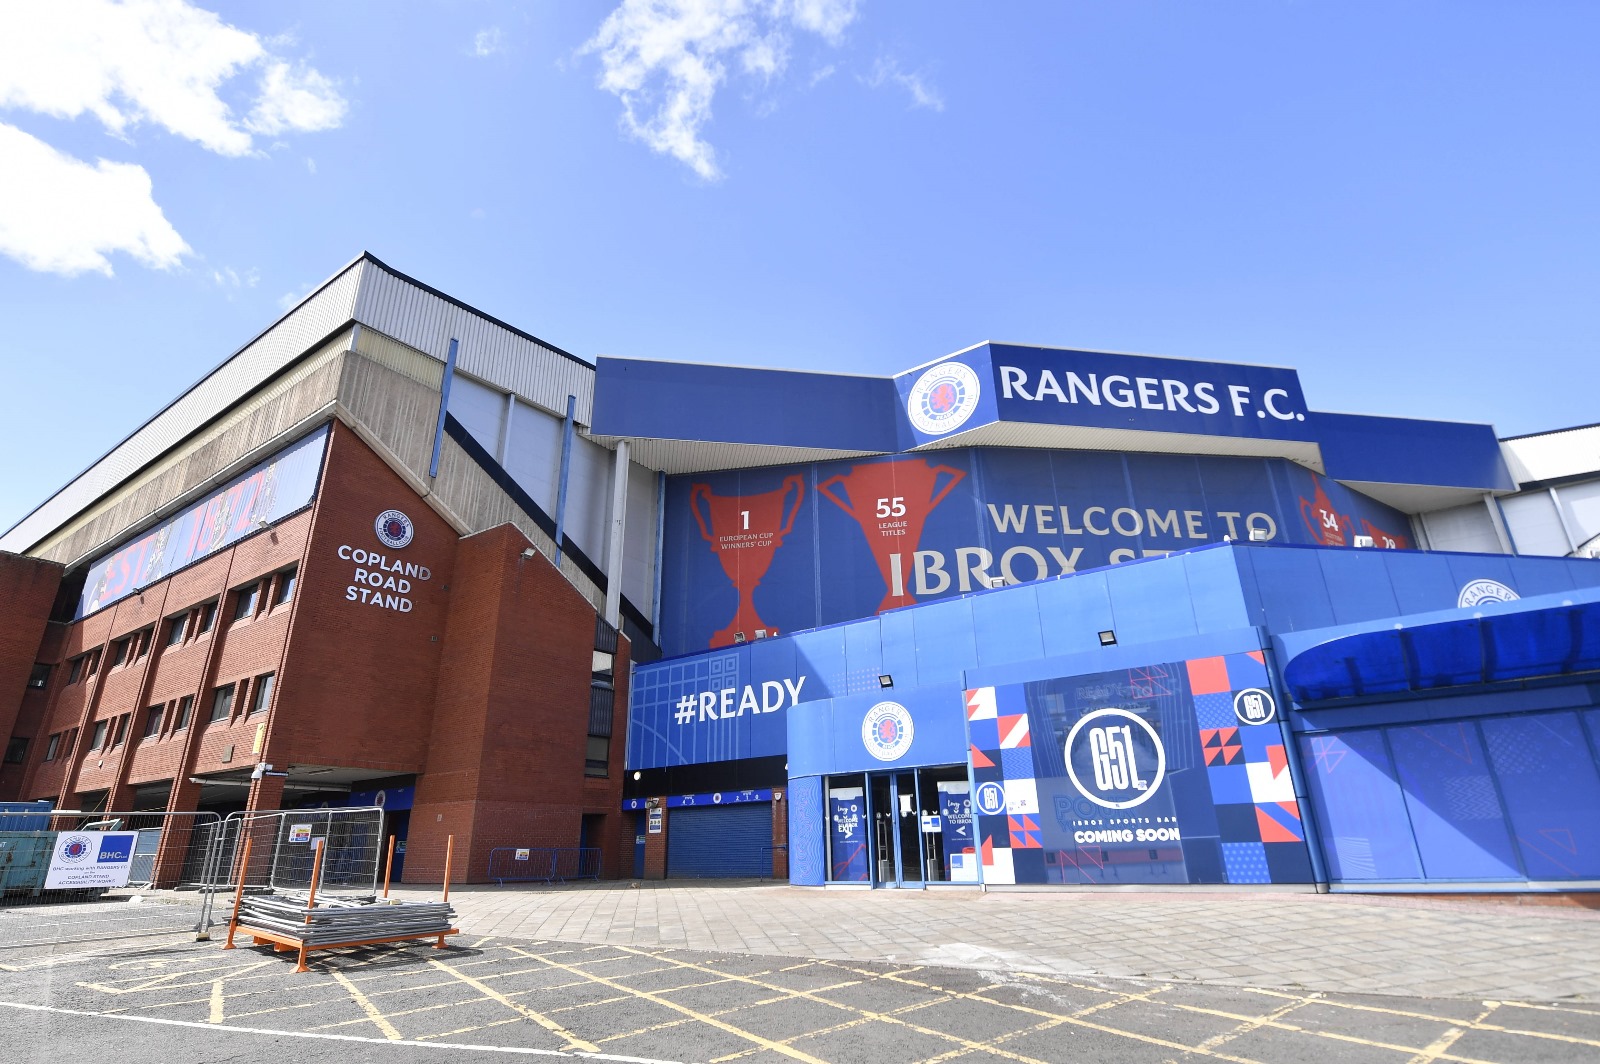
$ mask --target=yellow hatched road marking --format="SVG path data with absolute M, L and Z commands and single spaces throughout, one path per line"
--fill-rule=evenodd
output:
M 1370 1005 L 1325 998 L 1318 1003 L 1346 1010 L 1368 1012 L 1410 1018 L 1425 1019 L 1449 1025 L 1463 1025 L 1471 1029 L 1494 1033 L 1502 1033 L 1600 1048 L 1600 1040 L 1511 1027 L 1495 1024 Z M 1494 1005 L 1491 1012 L 1498 1008 L 1516 1005 L 1533 1008 L 1540 1007 L 1513 1002 L 1485 1001 L 1486 1006 Z M 1276 991 L 1260 990 L 1255 992 L 1277 996 L 1290 996 Z M 1445 1055 L 1439 1059 L 1458 1059 Z M 1559 1012 L 1580 1010 L 1553 1009 Z M 1584 1015 L 1597 1015 L 1585 1011 Z
M 826 1064 L 818 1058 L 724 1022 L 718 1019 L 662 997 L 658 993 L 632 988 L 600 975 L 584 972 L 573 967 L 549 960 L 537 954 L 515 947 L 508 947 L 513 951 L 534 960 L 545 961 L 555 967 L 577 975 L 586 976 L 593 981 L 617 990 L 625 992 L 672 1010 L 725 1032 L 750 1041 L 764 1048 L 813 1064 Z
M 429 960 L 430 965 L 455 977 L 477 990 L 486 997 L 496 1001 L 530 1019 L 552 1033 L 566 1040 L 568 1044 L 562 1048 L 570 1048 L 585 1052 L 598 1052 L 598 1047 L 582 1039 L 553 1020 L 513 1000 L 479 980 L 437 960 Z
M 343 972 L 334 971 L 333 978 L 344 987 L 361 1008 L 371 1022 L 390 1040 L 400 1040 L 402 1036 L 370 999 L 365 996 Z
M 1436 1040 L 1420 1052 L 1409 1059 L 1405 1064 L 1430 1064 L 1451 1047 L 1465 1032 L 1464 1026 L 1451 1026 Z M 1480 1025 L 1498 1006 L 1498 1002 L 1485 1002 L 1485 1007 L 1472 1022 Z

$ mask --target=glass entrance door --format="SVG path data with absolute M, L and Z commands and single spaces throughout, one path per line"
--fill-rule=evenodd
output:
M 977 858 L 973 838 L 966 765 L 946 765 L 909 770 L 833 776 L 827 780 L 829 882 L 889 887 L 920 888 L 931 882 L 977 882 Z
M 922 887 L 924 862 L 916 776 L 911 772 L 869 774 L 868 779 L 871 814 L 870 849 L 873 856 L 873 885 L 879 887 Z

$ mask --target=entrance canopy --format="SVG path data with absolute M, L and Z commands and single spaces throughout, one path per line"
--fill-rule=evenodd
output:
M 1340 699 L 1425 692 L 1446 688 L 1569 675 L 1600 670 L 1600 591 L 1582 590 L 1506 602 L 1484 602 L 1478 606 L 1407 618 L 1281 635 L 1278 639 L 1287 693 L 1300 705 Z

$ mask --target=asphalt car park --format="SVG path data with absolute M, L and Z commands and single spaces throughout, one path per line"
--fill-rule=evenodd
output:
M 176 936 L 0 952 L 0 1025 L 8 1034 L 8 1059 L 31 1063 L 72 1057 L 132 1064 L 161 1061 L 377 1059 L 404 1061 L 458 1060 L 486 1054 L 647 1061 L 792 1061 L 887 1064 L 999 1061 L 1354 1061 L 1367 1062 L 1582 1061 L 1600 1058 L 1600 1005 L 1587 1001 L 1511 1001 L 1352 994 L 1176 981 L 1063 976 L 979 967 L 961 968 L 559 941 L 459 936 L 443 951 L 422 944 L 317 953 L 308 973 L 294 974 L 292 958 L 262 946 L 233 949 Z

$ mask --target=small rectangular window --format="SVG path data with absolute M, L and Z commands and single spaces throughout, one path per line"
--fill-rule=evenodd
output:
M 164 710 L 162 705 L 148 707 L 143 736 L 147 739 L 160 734 Z
M 138 633 L 138 648 L 136 656 L 137 659 L 143 659 L 148 655 L 152 640 L 153 628 L 147 628 Z
M 86 677 L 92 677 L 97 674 L 101 659 L 101 651 L 97 649 L 88 654 L 88 659 L 86 673 Z
M 33 666 L 28 683 L 30 689 L 43 689 L 47 687 L 51 669 L 51 665 L 39 663 Z
M 217 607 L 217 601 L 213 601 L 204 604 L 197 610 L 198 616 L 195 632 L 196 635 L 207 633 L 211 630 L 215 622 Z
M 585 774 L 589 776 L 604 776 L 608 775 L 609 752 L 610 738 L 591 736 L 587 740 Z
M 272 601 L 274 607 L 281 605 L 289 601 L 292 596 L 297 577 L 297 571 L 294 567 L 281 572 L 276 576 Z
M 112 742 L 112 747 L 117 747 L 122 745 L 125 739 L 128 725 L 129 714 L 123 714 L 116 718 L 116 725 L 114 735 Z
M 84 664 L 85 664 L 85 657 L 81 656 L 73 659 L 69 662 L 69 674 L 68 685 L 73 684 L 78 682 L 81 677 Z
M 256 583 L 238 590 L 234 615 L 234 621 L 248 619 L 254 615 L 260 592 L 260 584 Z
M 133 637 L 126 637 L 115 642 L 112 647 L 113 667 L 122 665 L 128 660 L 130 649 L 133 642 Z
M 105 746 L 107 737 L 108 721 L 102 720 L 95 723 L 94 731 L 92 737 L 91 750 L 102 750 Z
M 230 714 L 235 685 L 229 684 L 215 689 L 210 721 L 226 720 Z
M 193 702 L 193 697 L 188 695 L 182 697 L 177 706 L 177 714 L 173 728 L 174 732 L 186 729 L 189 723 Z
M 167 621 L 166 638 L 166 647 L 176 646 L 182 643 L 186 632 L 188 618 L 186 614 L 171 618 Z
M 248 715 L 264 712 L 268 707 L 274 682 L 274 675 L 269 673 L 256 678 L 253 689 Z
M 25 762 L 29 742 L 28 738 L 12 738 L 7 747 L 4 760 L 6 764 L 21 764 Z
M 47 745 L 44 761 L 51 761 L 55 760 L 60 748 L 61 733 L 55 733 L 50 736 Z

